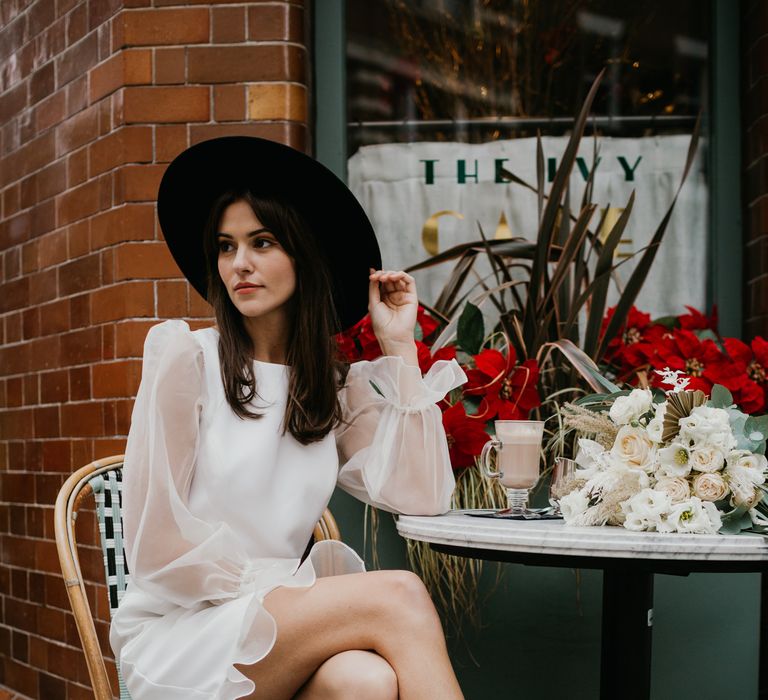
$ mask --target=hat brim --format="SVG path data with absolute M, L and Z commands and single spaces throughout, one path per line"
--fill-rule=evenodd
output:
M 351 327 L 367 313 L 369 268 L 379 269 L 381 265 L 380 251 L 371 223 L 358 201 L 344 183 L 331 171 L 310 157 L 286 145 L 256 137 L 226 136 L 198 143 L 181 153 L 168 167 L 160 184 L 157 203 L 158 219 L 171 254 L 184 275 L 203 298 L 207 296 L 207 276 L 203 244 L 203 231 L 214 202 L 226 191 L 247 188 L 258 196 L 277 196 L 294 206 L 308 223 L 328 261 L 333 287 L 333 297 L 342 330 Z

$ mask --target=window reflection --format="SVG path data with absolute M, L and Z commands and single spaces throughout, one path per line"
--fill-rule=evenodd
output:
M 449 141 L 478 142 L 535 135 L 537 129 L 550 136 L 565 133 L 596 74 L 605 66 L 607 72 L 593 109 L 599 132 L 615 136 L 637 136 L 664 133 L 689 133 L 696 115 L 706 103 L 708 78 L 707 56 L 709 30 L 707 4 L 692 0 L 640 0 L 630 3 L 610 0 L 419 0 L 373 0 L 347 3 L 349 155 L 361 145 L 401 141 Z

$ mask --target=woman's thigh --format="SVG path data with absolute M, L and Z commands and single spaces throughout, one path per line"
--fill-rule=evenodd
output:
M 335 655 L 325 661 L 321 665 L 294 697 L 294 700 L 338 700 L 342 699 L 389 700 L 398 700 L 398 689 L 397 676 L 389 663 L 375 652 L 360 650 L 349 650 Z
M 351 650 L 375 650 L 384 635 L 396 635 L 398 610 L 408 615 L 423 613 L 426 619 L 435 611 L 419 578 L 408 571 L 376 571 L 319 578 L 310 588 L 277 587 L 264 598 L 264 606 L 276 620 L 277 636 L 274 647 L 264 659 L 250 666 L 238 665 L 241 671 L 255 682 L 257 688 L 249 700 L 290 700 L 323 662 L 340 653 Z

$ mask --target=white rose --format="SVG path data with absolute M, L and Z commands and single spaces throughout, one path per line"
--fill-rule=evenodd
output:
M 703 502 L 695 496 L 689 500 L 673 506 L 671 511 L 666 518 L 667 523 L 678 532 L 688 534 L 716 534 L 722 525 L 721 516 L 714 504 L 710 502 Z
M 654 416 L 648 424 L 646 430 L 651 440 L 657 443 L 661 443 L 664 425 L 664 417 L 666 410 L 666 401 L 665 401 L 655 405 L 655 412 Z
M 700 406 L 693 409 L 690 415 L 679 420 L 680 430 L 679 435 L 681 441 L 688 441 L 698 446 L 711 446 L 719 449 L 725 454 L 735 447 L 736 441 L 731 431 L 728 412 L 723 409 L 706 406 Z
M 691 496 L 689 483 L 685 478 L 677 477 L 666 477 L 658 480 L 654 489 L 668 493 L 673 504 L 687 500 Z
M 690 454 L 690 465 L 692 470 L 703 472 L 715 472 L 720 470 L 724 465 L 725 460 L 722 451 L 715 447 L 707 446 L 693 448 Z
M 688 475 L 691 469 L 690 458 L 690 451 L 688 447 L 678 442 L 673 442 L 669 446 L 659 449 L 657 453 L 659 465 L 658 472 L 659 476 L 672 477 L 684 477 Z
M 655 448 L 644 429 L 625 425 L 619 430 L 611 451 L 612 456 L 628 467 L 650 471 L 653 467 L 655 456 Z
M 728 495 L 729 489 L 725 481 L 720 473 L 701 473 L 693 479 L 693 494 L 703 501 L 708 501 L 712 502 L 721 500 Z
M 561 513 L 566 524 L 572 524 L 575 519 L 585 513 L 589 506 L 589 499 L 586 494 L 580 490 L 576 490 L 560 498 L 560 507 Z
M 609 411 L 610 418 L 618 425 L 624 425 L 637 420 L 644 414 L 649 411 L 652 403 L 652 394 L 650 390 L 646 389 L 633 389 L 628 396 L 617 397 L 614 401 Z

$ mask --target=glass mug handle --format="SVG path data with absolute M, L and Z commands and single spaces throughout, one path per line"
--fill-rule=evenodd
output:
M 499 471 L 491 471 L 489 463 L 489 458 L 491 450 L 500 448 L 502 443 L 496 439 L 492 439 L 487 442 L 484 445 L 481 452 L 480 459 L 482 470 L 485 476 L 489 478 L 499 478 L 503 477 L 503 473 Z

